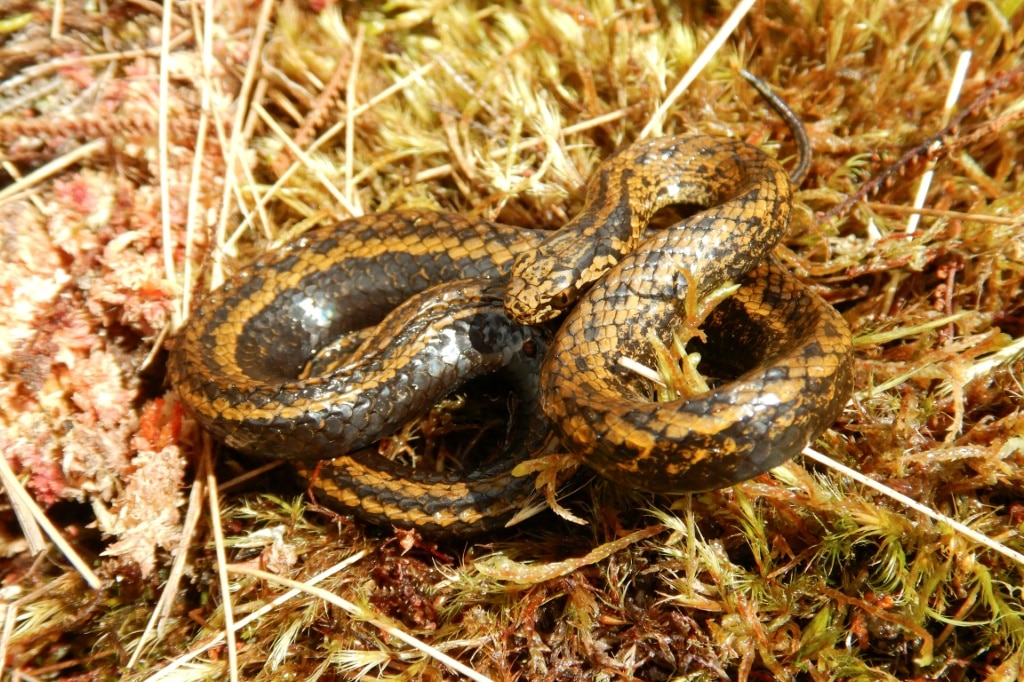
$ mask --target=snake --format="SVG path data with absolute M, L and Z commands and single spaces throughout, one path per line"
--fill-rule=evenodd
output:
M 513 475 L 512 468 L 551 444 L 551 427 L 562 445 L 600 475 L 632 488 L 665 493 L 697 492 L 739 483 L 785 462 L 836 420 L 853 388 L 850 329 L 837 311 L 790 273 L 771 255 L 789 226 L 793 188 L 785 170 L 765 152 L 737 140 L 697 133 L 657 138 L 628 145 L 603 161 L 588 182 L 583 208 L 555 233 L 514 227 L 449 212 L 407 209 L 371 214 L 314 229 L 242 268 L 196 306 L 175 340 L 168 361 L 168 378 L 190 414 L 220 441 L 250 456 L 291 461 L 320 502 L 375 522 L 440 534 L 468 535 L 503 525 L 533 491 L 533 477 Z M 387 460 L 366 449 L 470 379 L 503 371 L 518 396 L 511 411 L 516 427 L 493 462 L 470 472 L 429 473 Z M 649 364 L 657 344 L 669 342 L 690 294 L 704 295 L 731 281 L 740 288 L 712 313 L 703 352 L 736 376 L 702 394 L 670 402 L 653 402 L 650 382 L 620 365 L 621 356 Z M 676 204 L 693 204 L 704 208 L 666 230 L 645 230 L 658 210 Z M 316 359 L 331 344 L 341 349 L 330 362 Z
M 367 215 L 309 231 L 278 249 L 270 250 L 237 272 L 196 306 L 175 341 L 168 360 L 168 377 L 189 413 L 214 437 L 242 453 L 265 459 L 289 460 L 320 503 L 359 515 L 374 523 L 416 528 L 438 535 L 465 535 L 496 527 L 517 511 L 534 486 L 529 478 L 511 476 L 512 467 L 543 448 L 550 432 L 539 406 L 539 372 L 548 336 L 540 329 L 514 323 L 504 311 L 504 276 L 514 258 L 540 243 L 543 235 L 452 213 L 408 209 Z M 365 447 L 397 430 L 468 380 L 497 371 L 504 372 L 519 398 L 512 417 L 518 427 L 492 464 L 469 472 L 434 473 L 383 458 Z

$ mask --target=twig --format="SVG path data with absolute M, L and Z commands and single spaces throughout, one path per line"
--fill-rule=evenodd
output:
M 43 180 L 90 156 L 107 145 L 107 140 L 98 139 L 85 144 L 58 158 L 46 164 L 0 191 L 0 206 L 19 193 L 27 190 Z
M 305 592 L 341 608 L 358 618 L 367 622 L 449 667 L 458 673 L 477 682 L 492 682 L 491 679 L 479 673 L 437 649 L 414 637 L 405 631 L 385 621 L 379 616 L 345 599 L 325 590 L 246 566 L 234 564 L 226 566 L 227 572 L 239 575 L 247 575 Z
M 192 484 L 184 521 L 182 525 L 181 537 L 173 555 L 174 559 L 165 585 L 146 625 L 136 644 L 122 676 L 122 680 L 126 679 L 137 664 L 147 643 L 155 631 L 160 631 L 163 620 L 167 618 L 178 593 L 178 587 L 184 574 L 188 559 L 191 541 L 203 513 L 206 481 L 207 477 L 205 467 L 210 458 L 205 454 L 200 457 L 198 470 Z M 210 449 L 209 439 L 205 438 L 203 448 Z
M 574 134 L 618 120 L 626 116 L 626 110 L 616 110 L 564 128 L 560 132 L 563 138 Z M 494 149 L 489 155 L 489 159 L 496 160 L 503 158 L 513 151 L 518 152 L 528 149 L 541 147 L 550 141 L 544 137 L 531 137 L 520 141 L 514 146 Z M 449 175 L 454 169 L 452 164 L 444 164 L 421 172 L 414 177 L 414 182 L 424 182 Z
M 903 494 L 848 467 L 825 455 L 808 447 L 803 450 L 802 454 L 904 505 L 936 521 L 947 524 L 959 533 L 1009 558 L 1019 564 L 1024 565 L 1024 555 L 952 518 L 930 508 Z
M 235 101 L 235 112 L 225 166 L 225 180 L 219 216 L 214 238 L 215 247 L 212 251 L 211 286 L 217 287 L 223 280 L 223 260 L 228 222 L 231 214 L 232 200 L 235 189 L 235 165 L 241 157 L 244 122 L 250 107 L 250 96 L 269 26 L 270 15 L 275 0 L 263 0 L 250 49 L 251 58 L 247 66 L 239 94 Z M 185 317 L 184 312 L 187 302 L 183 302 L 182 319 Z
M 0 481 L 4 486 L 26 538 L 34 552 L 42 551 L 39 533 L 40 527 L 92 589 L 99 589 L 102 585 L 99 578 L 64 538 L 59 531 L 50 521 L 24 488 L 11 468 L 5 456 L 0 455 Z
M 950 119 L 952 109 L 959 97 L 971 58 L 971 51 L 964 51 L 960 55 L 947 95 L 943 109 L 943 123 L 947 126 Z M 931 159 L 923 175 L 913 203 L 915 210 L 924 207 L 934 174 L 935 159 Z M 909 234 L 915 233 L 921 216 L 914 212 L 909 218 L 905 232 Z M 928 153 L 932 154 L 942 144 L 937 141 L 929 148 Z
M 205 652 L 221 644 L 225 638 L 225 631 L 217 633 L 205 642 L 189 652 L 171 661 L 168 665 L 147 678 L 147 682 L 156 682 L 167 677 L 176 670 L 193 660 Z M 234 623 L 233 629 L 236 633 L 286 602 L 306 591 L 294 588 L 283 593 L 242 619 Z M 301 584 L 313 586 L 332 576 L 359 561 L 367 555 L 367 551 L 362 550 L 329 568 Z
M 753 6 L 757 0 L 743 0 L 735 8 L 712 39 L 679 81 L 665 100 L 655 111 L 648 122 L 639 135 L 637 139 L 644 139 L 652 135 L 660 133 L 663 123 L 668 111 L 685 91 L 723 45 Z
M 352 61 L 346 91 L 346 101 L 345 162 L 344 167 L 346 208 L 355 216 L 362 215 L 362 209 L 359 203 L 352 180 L 353 176 L 355 135 L 354 114 L 356 106 L 356 93 L 358 86 L 358 77 L 360 72 L 362 51 L 365 34 L 365 26 L 361 23 L 358 27 L 352 51 Z
M 159 64 L 158 97 L 158 157 L 162 239 L 162 250 L 165 280 L 175 282 L 174 273 L 173 240 L 171 236 L 170 173 L 168 132 L 169 106 L 169 75 L 171 67 L 170 54 L 171 18 L 174 14 L 175 3 L 164 3 L 162 9 L 161 46 Z
M 932 158 L 942 152 L 948 153 L 960 146 L 955 142 L 945 141 L 956 132 L 967 117 L 977 113 L 992 98 L 1010 84 L 1024 76 L 1024 66 L 1020 66 L 996 78 L 991 86 L 982 91 L 971 103 L 958 114 L 942 129 L 908 151 L 898 160 L 872 179 L 864 183 L 851 195 L 821 216 L 821 220 L 825 222 L 846 214 L 854 204 L 875 193 L 895 176 L 903 172 L 906 167 L 924 158 Z
M 360 115 L 372 107 L 408 86 L 412 82 L 425 74 L 434 68 L 434 64 L 425 64 L 386 88 L 356 109 L 352 117 Z M 268 191 L 264 193 L 261 199 L 257 202 L 256 210 L 261 210 L 265 205 L 276 193 L 306 163 L 300 159 L 292 163 Z M 319 136 L 305 151 L 308 156 L 325 144 L 346 127 L 348 116 L 340 121 Z M 236 237 L 244 232 L 250 226 L 256 211 L 253 211 L 243 220 L 230 239 L 225 243 L 233 243 Z
M 1014 218 L 967 213 L 957 211 L 914 207 L 895 204 L 886 204 L 878 202 L 865 202 L 865 205 L 874 210 L 882 212 L 899 213 L 911 213 L 923 216 L 949 218 L 964 221 L 1012 226 L 1022 223 L 1022 218 Z
M 232 682 L 238 682 L 238 663 L 237 644 L 235 638 L 235 622 L 231 594 L 230 583 L 227 570 L 228 566 L 219 503 L 219 495 L 215 473 L 211 462 L 206 465 L 207 475 L 207 496 L 210 514 L 210 523 L 213 533 L 224 620 L 224 632 L 227 645 L 229 673 Z M 209 457 L 209 449 L 205 449 L 204 456 Z
M 333 182 L 325 176 L 321 170 L 317 168 L 308 154 L 295 145 L 289 136 L 261 105 L 254 103 L 253 108 L 267 126 L 287 148 L 290 152 L 306 164 L 315 177 L 321 182 L 326 190 L 348 211 L 353 215 L 359 215 L 357 207 L 350 202 L 349 197 L 342 193 Z

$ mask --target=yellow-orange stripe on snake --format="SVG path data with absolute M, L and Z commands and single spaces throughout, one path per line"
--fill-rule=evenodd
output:
M 209 431 L 235 449 L 260 457 L 307 461 L 333 458 L 314 483 L 321 500 L 376 521 L 448 533 L 473 533 L 503 523 L 531 490 L 532 480 L 512 476 L 509 469 L 547 441 L 543 413 L 567 448 L 604 476 L 636 488 L 665 492 L 705 490 L 745 480 L 788 459 L 835 420 L 853 387 L 849 329 L 835 310 L 783 269 L 770 254 L 789 226 L 792 188 L 784 169 L 760 150 L 737 141 L 703 135 L 686 135 L 633 143 L 606 160 L 590 180 L 584 209 L 558 233 L 542 233 L 436 211 L 396 211 L 366 216 L 314 231 L 248 265 L 197 306 L 171 351 L 168 376 L 191 413 Z M 424 410 L 469 378 L 504 368 L 521 397 L 516 417 L 521 426 L 504 456 L 485 469 L 458 475 L 413 471 L 359 450 Z M 740 375 L 703 395 L 670 403 L 652 403 L 648 383 L 617 365 L 620 355 L 646 363 L 652 356 L 651 335 L 668 341 L 692 280 L 702 295 L 733 279 L 741 289 L 714 313 L 705 354 L 716 356 Z M 325 373 L 299 379 L 304 364 L 338 335 L 381 323 L 351 356 Z M 644 240 L 644 225 L 659 208 L 680 202 L 708 208 Z M 568 314 L 548 346 L 540 324 L 568 308 Z M 747 361 L 728 351 L 739 340 Z

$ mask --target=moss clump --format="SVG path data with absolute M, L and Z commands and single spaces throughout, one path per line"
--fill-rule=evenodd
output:
M 25 1 L 1 28 L 0 136 L 6 177 L 0 196 L 4 244 L 0 441 L 21 485 L 45 505 L 77 553 L 91 559 L 103 587 L 88 589 L 56 551 L 34 560 L 11 511 L 5 513 L 3 666 L 15 676 L 147 679 L 160 672 L 199 679 L 463 679 L 444 659 L 398 638 L 403 631 L 491 679 L 1015 679 L 1022 662 L 1024 565 L 805 458 L 731 489 L 673 500 L 624 492 L 597 479 L 562 501 L 586 526 L 546 515 L 476 543 L 438 543 L 317 513 L 268 475 L 230 484 L 241 471 L 230 457 L 218 464 L 221 542 L 210 523 L 205 474 L 211 455 L 165 397 L 161 369 L 148 358 L 194 296 L 244 259 L 310 225 L 397 206 L 439 207 L 522 225 L 558 227 L 580 207 L 584 182 L 599 161 L 636 137 L 726 17 L 722 10 L 694 2 L 490 3 L 390 2 L 218 6 L 207 22 L 202 6 L 172 6 L 168 22 L 145 2 L 92 9 Z M 1024 177 L 1021 173 L 1022 14 L 1018 2 L 873 4 L 762 2 L 743 21 L 660 124 L 666 135 L 693 129 L 745 138 L 786 161 L 796 154 L 786 127 L 735 73 L 740 65 L 768 81 L 807 124 L 815 154 L 781 258 L 842 311 L 857 336 L 857 394 L 818 449 L 1018 552 L 1024 510 Z M 258 613 L 282 589 L 241 570 L 222 576 L 216 543 L 230 564 L 306 579 L 354 557 L 318 584 L 351 604 L 301 594 Z M 957 62 L 966 50 L 973 54 L 957 104 L 943 107 Z M 933 173 L 921 210 L 913 208 L 925 170 Z M 494 564 L 478 563 L 494 554 L 533 565 Z M 242 624 L 230 646 L 222 636 L 228 621 Z M 161 58 L 162 25 L 172 28 Z

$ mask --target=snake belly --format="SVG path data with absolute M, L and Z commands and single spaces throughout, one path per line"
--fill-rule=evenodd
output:
M 760 150 L 733 140 L 696 135 L 654 140 L 610 160 L 613 165 L 626 158 L 635 191 L 615 222 L 577 222 L 516 259 L 505 305 L 514 319 L 535 324 L 551 318 L 578 297 L 552 342 L 542 368 L 541 399 L 544 412 L 557 431 L 561 444 L 606 478 L 630 488 L 677 494 L 719 488 L 746 480 L 788 460 L 835 421 L 852 391 L 851 334 L 838 312 L 782 268 L 770 254 L 789 227 L 792 186 L 783 168 Z M 712 317 L 712 336 L 733 355 L 744 353 L 740 376 L 704 394 L 669 402 L 653 402 L 650 383 L 619 364 L 620 357 L 654 366 L 654 338 L 670 348 L 672 332 L 685 314 L 684 304 L 692 282 L 699 298 L 732 281 L 741 287 Z M 709 208 L 642 241 L 644 223 L 668 193 L 674 202 L 695 203 Z M 593 245 L 591 254 L 570 247 L 582 239 Z M 589 280 L 598 283 L 583 293 Z
M 185 406 L 203 427 L 231 447 L 256 457 L 292 460 L 320 501 L 375 522 L 450 534 L 477 532 L 499 525 L 519 508 L 533 486 L 532 479 L 511 477 L 515 464 L 542 447 L 548 432 L 537 403 L 539 367 L 546 345 L 535 329 L 512 323 L 503 311 L 504 274 L 516 255 L 535 245 L 540 238 L 527 231 L 446 213 L 408 210 L 367 216 L 313 231 L 245 267 L 196 307 L 171 351 L 168 374 Z M 458 475 L 426 472 L 392 462 L 362 448 L 394 432 L 470 378 L 502 370 L 520 396 L 514 418 L 518 427 L 502 455 L 485 468 Z M 326 372 L 299 379 L 306 363 L 340 336 L 378 324 L 348 361 Z

